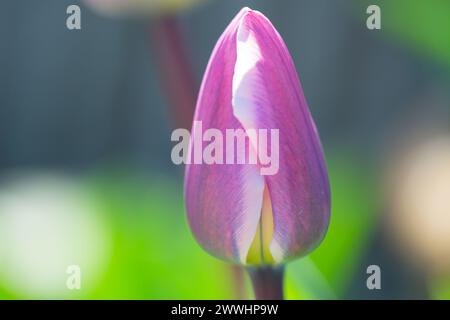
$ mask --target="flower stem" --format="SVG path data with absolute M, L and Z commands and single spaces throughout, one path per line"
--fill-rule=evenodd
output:
M 245 285 L 245 272 L 244 267 L 243 267 L 239 265 L 229 265 L 231 276 L 233 280 L 233 285 L 234 297 L 238 300 L 244 300 L 248 299 L 247 297 L 247 293 Z
M 194 113 L 196 100 L 196 95 L 198 89 L 188 54 L 183 33 L 177 20 L 176 16 L 168 15 L 154 18 L 150 26 L 150 33 L 152 42 L 156 55 L 156 59 L 163 85 L 166 91 L 166 95 L 169 101 L 170 112 L 173 119 L 174 126 L 178 128 L 185 128 L 190 130 Z
M 256 300 L 283 300 L 284 297 L 283 292 L 283 286 L 284 266 L 271 267 L 269 266 L 265 266 L 263 267 L 256 267 L 248 268 L 249 273 L 253 287 Z

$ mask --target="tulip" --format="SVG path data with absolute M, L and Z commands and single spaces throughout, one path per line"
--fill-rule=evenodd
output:
M 260 270 L 260 278 L 267 278 L 266 267 L 274 268 L 293 258 L 306 255 L 319 245 L 326 233 L 330 216 L 330 190 L 323 152 L 316 127 L 310 113 L 291 57 L 285 44 L 276 29 L 262 13 L 244 7 L 232 21 L 219 39 L 210 58 L 199 93 L 193 123 L 201 122 L 204 130 L 211 128 L 218 129 L 225 136 L 226 129 L 278 129 L 280 142 L 279 151 L 279 169 L 275 175 L 261 175 L 261 163 L 251 164 L 201 164 L 191 163 L 185 166 L 185 200 L 189 224 L 196 239 L 207 252 L 221 259 Z M 196 138 L 194 129 L 190 141 L 191 151 Z M 255 141 L 249 140 L 248 144 L 254 145 Z

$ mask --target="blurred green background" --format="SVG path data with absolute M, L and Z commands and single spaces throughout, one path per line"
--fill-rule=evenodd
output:
M 151 34 L 167 21 L 176 22 L 194 80 L 198 84 L 215 41 L 233 16 L 244 6 L 259 10 L 272 20 L 289 47 L 324 145 L 332 191 L 332 218 L 325 241 L 311 255 L 287 264 L 285 286 L 287 299 L 359 299 L 450 298 L 450 246 L 445 240 L 450 237 L 450 204 L 429 199 L 418 188 L 414 201 L 396 190 L 407 190 L 411 184 L 445 192 L 441 198 L 450 198 L 450 185 L 425 181 L 413 174 L 419 170 L 409 155 L 420 154 L 423 142 L 444 138 L 444 145 L 435 153 L 440 167 L 432 165 L 420 167 L 426 178 L 437 170 L 444 176 L 450 169 L 450 157 L 444 152 L 449 145 L 450 75 L 450 2 L 445 0 L 339 1 L 314 0 L 286 1 L 204 1 L 192 7 L 162 13 L 158 10 L 139 16 L 101 14 L 82 2 L 65 0 L 25 1 L 6 0 L 0 6 L 0 299 L 240 299 L 253 297 L 247 276 L 242 270 L 211 257 L 198 246 L 188 228 L 183 203 L 183 171 L 170 161 L 170 132 L 176 125 L 176 93 L 170 90 L 171 72 L 159 54 L 165 42 Z M 65 9 L 74 2 L 82 8 L 82 31 L 68 31 L 65 27 Z M 382 15 L 382 30 L 366 29 L 366 9 L 369 4 L 379 4 Z M 382 290 L 368 290 L 366 268 L 372 264 L 380 265 L 382 275 Z M 68 265 L 80 265 L 82 278 L 80 291 L 66 288 Z M 408 168 L 407 179 L 390 173 L 392 168 Z M 435 225 L 439 225 L 441 238 L 429 237 Z M 395 223 L 404 211 L 411 214 L 404 219 L 413 223 Z M 421 210 L 421 203 L 438 203 L 437 208 Z M 416 231 L 414 221 L 427 231 Z M 435 223 L 426 224 L 423 215 Z

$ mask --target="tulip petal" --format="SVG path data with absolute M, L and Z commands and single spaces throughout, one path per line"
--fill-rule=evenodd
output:
M 314 122 L 311 116 L 291 57 L 281 37 L 267 18 L 257 11 L 248 11 L 241 19 L 237 32 L 237 55 L 233 83 L 233 108 L 234 114 L 244 128 L 278 129 L 280 138 L 279 161 L 278 174 L 263 176 L 268 186 L 272 203 L 274 220 L 274 234 L 270 249 L 273 257 L 277 263 L 295 256 L 307 254 L 321 242 L 328 226 L 330 206 L 329 184 L 326 172 L 322 148 Z M 269 153 L 278 151 L 271 150 L 269 145 Z
M 264 188 L 264 180 L 255 165 L 245 164 L 212 164 L 208 165 L 194 164 L 187 164 L 185 175 L 185 197 L 189 224 L 197 240 L 205 250 L 217 257 L 243 264 L 245 264 L 246 257 L 256 231 L 260 217 Z M 232 112 L 232 81 L 236 56 L 236 33 L 241 17 L 249 11 L 245 7 L 231 23 L 220 38 L 213 52 L 207 67 L 199 94 L 194 121 L 202 121 L 203 131 L 212 128 L 219 129 L 225 137 L 225 129 L 242 129 L 242 125 L 234 116 Z M 191 148 L 195 137 L 195 129 L 191 137 Z M 250 141 L 246 141 L 246 148 L 249 148 Z

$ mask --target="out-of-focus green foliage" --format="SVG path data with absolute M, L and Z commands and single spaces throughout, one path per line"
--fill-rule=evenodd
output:
M 181 183 L 177 184 L 163 179 L 149 179 L 145 182 L 134 179 L 119 178 L 104 178 L 96 182 L 93 188 L 104 205 L 104 209 L 112 215 L 114 227 L 114 246 L 109 269 L 97 290 L 88 298 L 161 299 L 223 299 L 232 298 L 231 272 L 229 267 L 205 253 L 197 244 L 189 232 L 184 213 L 181 188 Z
M 448 276 L 438 276 L 433 279 L 430 280 L 430 298 L 432 299 L 445 300 L 450 300 L 450 276 L 446 275 Z
M 450 9 L 450 1 L 446 0 L 384 0 L 372 1 L 366 0 L 362 2 L 357 1 L 358 8 L 372 4 L 376 4 L 380 6 L 381 10 L 381 23 L 382 27 L 379 32 L 384 35 L 394 36 L 396 41 L 406 44 L 414 48 L 418 53 L 423 54 L 450 67 L 450 21 L 449 17 Z
M 85 188 L 96 202 L 112 234 L 111 254 L 105 271 L 96 281 L 96 285 L 88 291 L 83 289 L 90 286 L 83 282 L 83 269 L 81 290 L 68 291 L 68 297 L 79 299 L 233 299 L 233 278 L 230 266 L 210 256 L 202 250 L 191 235 L 185 218 L 182 195 L 182 183 L 163 178 L 156 179 L 152 177 L 144 178 L 123 174 L 115 174 L 110 172 L 85 179 Z M 44 297 L 45 288 L 42 289 L 43 294 L 40 298 L 38 291 L 36 296 L 21 296 L 15 293 L 15 289 L 6 287 L 0 281 L 0 299 L 17 299 L 26 298 L 37 299 Z M 32 271 L 33 265 L 25 266 Z M 62 283 L 62 289 L 66 284 Z
M 336 299 L 337 297 L 333 289 L 330 285 L 328 281 L 314 263 L 308 256 L 292 262 L 287 266 L 286 280 L 285 278 L 285 294 L 287 299 Z
M 110 259 L 103 273 L 97 280 L 96 285 L 88 291 L 73 292 L 72 298 L 93 299 L 227 299 L 236 297 L 236 283 L 230 266 L 210 256 L 200 248 L 190 233 L 185 217 L 182 192 L 182 181 L 174 181 L 165 177 L 138 177 L 128 174 L 118 174 L 111 171 L 103 174 L 98 174 L 84 180 L 85 189 L 94 199 L 112 234 Z M 323 299 L 341 297 L 358 264 L 360 257 L 371 234 L 373 223 L 372 191 L 368 187 L 367 173 L 353 158 L 333 155 L 328 159 L 332 190 L 332 218 L 327 236 L 319 248 L 308 257 L 289 263 L 286 268 L 286 296 L 291 299 Z M 0 284 L 0 298 L 25 298 L 16 295 L 13 290 L 8 290 Z M 246 275 L 240 277 L 239 283 L 245 287 L 240 289 L 249 296 L 249 282 Z

